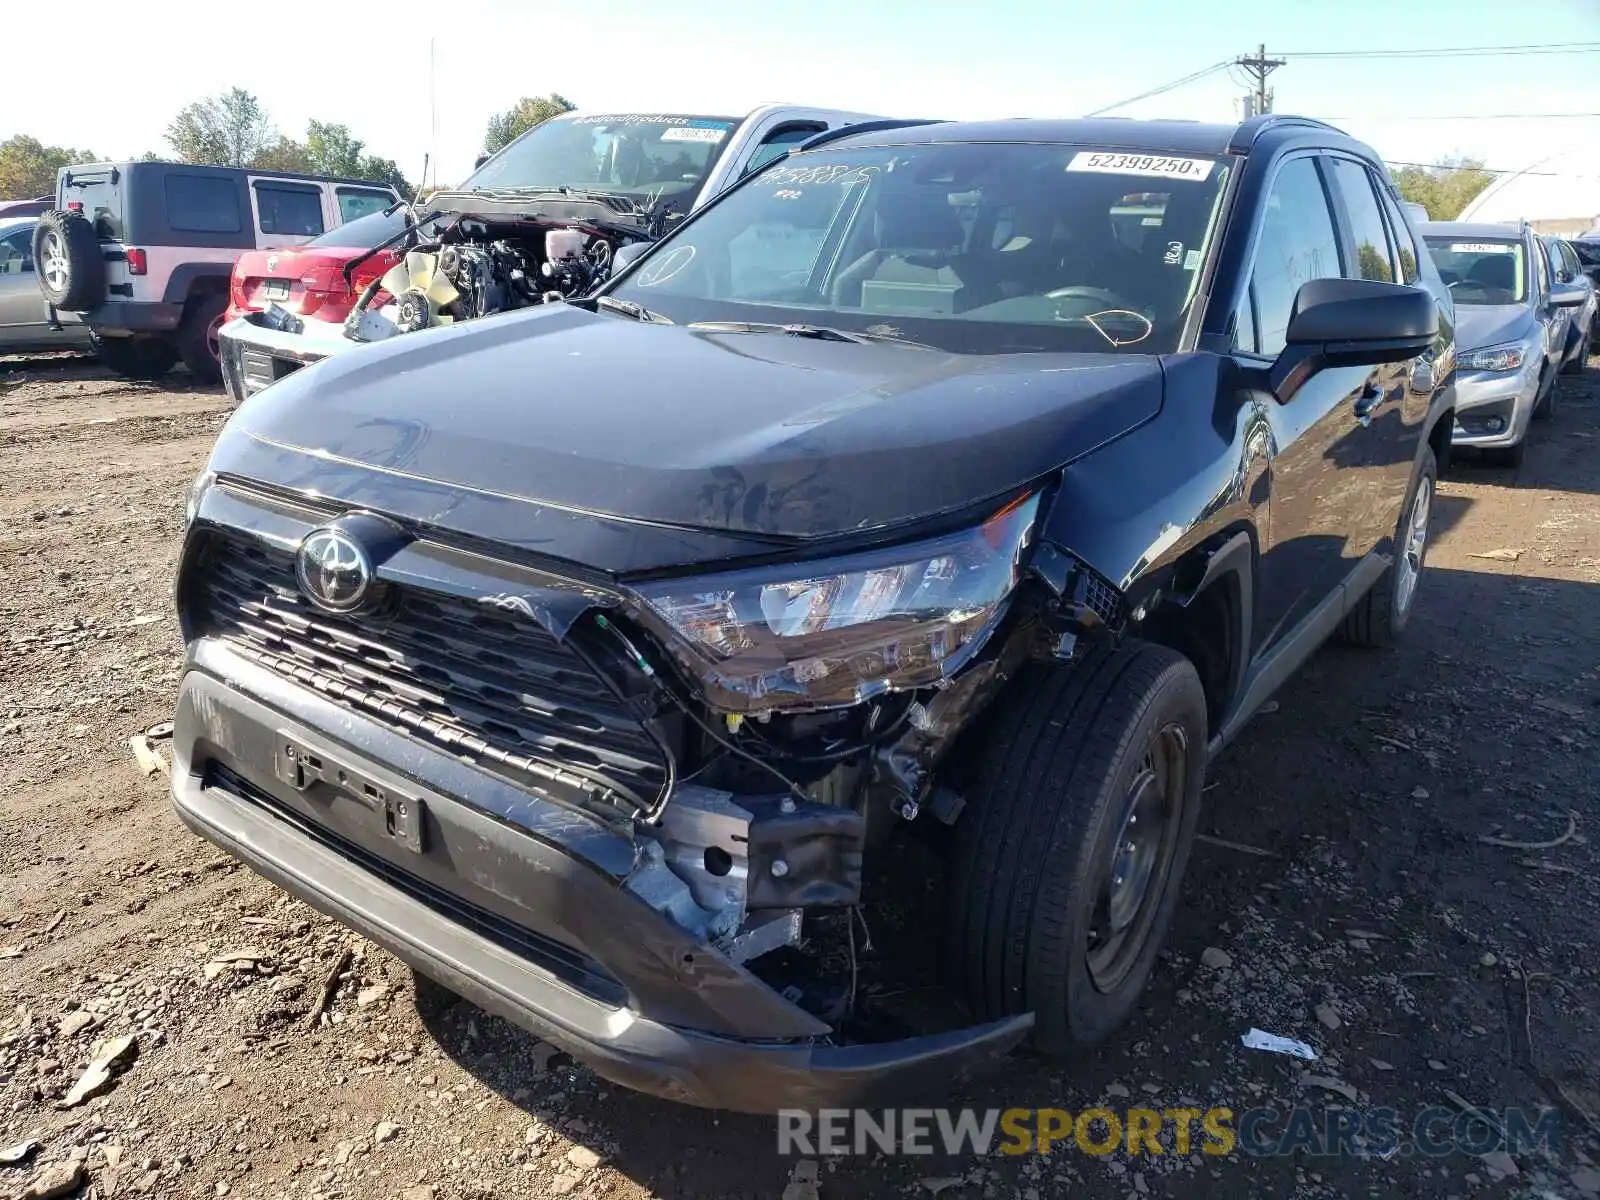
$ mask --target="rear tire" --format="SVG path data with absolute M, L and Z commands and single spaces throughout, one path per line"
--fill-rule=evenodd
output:
M 1033 1011 L 1033 1043 L 1046 1054 L 1063 1055 L 1099 1042 L 1125 1021 L 1145 985 L 1171 920 L 1196 827 L 1207 748 L 1206 700 L 1199 677 L 1190 661 L 1163 646 L 1137 643 L 1093 654 L 1073 667 L 1031 667 L 1014 682 L 986 729 L 967 815 L 955 831 L 950 959 L 972 1008 L 985 1020 Z
M 117 374 L 143 381 L 155 380 L 166 374 L 177 361 L 177 351 L 168 341 L 154 338 L 112 338 L 91 335 L 91 344 L 99 360 Z
M 1401 513 L 1394 537 L 1394 561 L 1345 617 L 1338 633 L 1340 640 L 1351 644 L 1372 647 L 1387 647 L 1395 642 L 1408 624 L 1425 568 L 1425 559 L 1431 536 L 1431 516 L 1437 479 L 1437 466 L 1431 449 L 1424 449 L 1419 471 Z
M 177 334 L 178 351 L 184 363 L 193 374 L 207 382 L 217 382 L 222 378 L 217 332 L 220 328 L 228 303 L 226 294 L 217 293 L 200 296 L 190 300 Z
M 93 225 L 79 212 L 50 210 L 41 215 L 33 235 L 33 256 L 40 289 L 48 302 L 58 310 L 70 312 L 85 312 L 104 302 L 106 294 L 106 275 L 104 259 Z

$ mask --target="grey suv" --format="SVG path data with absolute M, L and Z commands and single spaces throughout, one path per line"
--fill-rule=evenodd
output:
M 1530 420 L 1554 415 L 1557 377 L 1565 358 L 1573 309 L 1585 304 L 1591 292 L 1575 284 L 1553 282 L 1544 243 L 1528 226 L 1456 222 L 1427 222 L 1419 227 L 1442 280 L 1450 287 L 1457 313 L 1457 403 L 1452 445 L 1477 448 L 1493 461 L 1514 467 L 1522 461 Z

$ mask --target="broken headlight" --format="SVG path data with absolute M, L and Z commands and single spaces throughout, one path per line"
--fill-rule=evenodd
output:
M 915 543 L 808 564 L 758 568 L 639 586 L 636 590 L 648 607 L 645 619 L 664 624 L 674 659 L 701 685 L 711 706 L 730 714 L 848 706 L 878 693 L 928 686 L 951 674 L 976 652 L 999 619 L 1018 577 L 1021 555 L 1029 543 L 1039 497 L 1032 495 L 1010 504 L 977 527 Z

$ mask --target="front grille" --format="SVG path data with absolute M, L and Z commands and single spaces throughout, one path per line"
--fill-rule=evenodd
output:
M 510 611 L 414 587 L 398 588 L 394 604 L 381 613 L 342 617 L 315 608 L 299 593 L 291 554 L 235 535 L 215 534 L 194 580 L 196 609 L 201 633 L 222 638 L 255 660 L 343 704 L 553 798 L 635 812 L 651 807 L 666 781 L 662 750 L 614 692 L 574 651 L 558 642 L 533 620 Z
M 312 821 L 308 821 L 235 772 L 218 763 L 208 764 L 203 779 L 204 785 L 256 805 L 318 843 L 334 851 L 378 879 L 457 924 L 548 971 L 592 997 L 617 1007 L 626 1003 L 627 993 L 620 983 L 596 961 L 566 944 L 528 929 L 398 867 Z

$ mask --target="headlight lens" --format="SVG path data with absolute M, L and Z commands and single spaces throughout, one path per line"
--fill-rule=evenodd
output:
M 996 623 L 1017 580 L 1021 556 L 1030 541 L 1039 498 L 1035 495 L 1010 504 L 976 528 L 910 545 L 810 565 L 763 568 L 642 586 L 635 590 L 647 606 L 646 618 L 665 623 L 674 659 L 700 681 L 711 706 L 732 713 L 825 708 L 853 704 L 880 692 L 927 686 L 950 674 L 975 653 Z
M 1491 372 L 1510 372 L 1521 368 L 1531 351 L 1525 343 L 1515 343 L 1475 350 L 1460 357 L 1459 364 L 1467 369 Z

